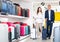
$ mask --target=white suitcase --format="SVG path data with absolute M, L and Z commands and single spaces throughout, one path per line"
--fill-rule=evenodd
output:
M 6 24 L 0 24 L 0 42 L 9 42 L 8 39 L 8 25 Z
M 36 29 L 37 28 L 32 28 L 31 31 L 31 39 L 35 40 L 36 38 L 37 40 Z
M 53 42 L 60 42 L 60 26 L 56 27 L 54 27 L 53 35 L 54 39 L 53 37 Z

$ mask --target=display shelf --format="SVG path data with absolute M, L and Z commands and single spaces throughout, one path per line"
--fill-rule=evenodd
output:
M 29 18 L 27 17 L 20 16 L 12 15 L 0 15 L 0 18 L 19 18 L 17 19 L 21 18 L 19 19 Z
M 29 37 L 31 35 L 28 35 L 24 36 L 20 36 L 20 41 L 25 39 Z

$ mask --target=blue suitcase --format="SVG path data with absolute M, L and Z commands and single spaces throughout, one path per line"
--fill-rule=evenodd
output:
M 2 4 L 1 0 L 0 1 L 0 13 L 2 8 Z
M 11 1 L 7 1 L 8 13 L 11 15 L 15 15 L 15 6 Z
M 46 31 L 47 33 L 47 28 L 46 30 L 43 26 L 42 33 L 42 40 L 46 40 L 47 36 Z
M 25 29 L 25 35 L 28 35 L 28 26 L 26 26 Z
M 5 13 L 7 13 L 7 3 L 6 2 L 2 2 L 2 7 L 1 11 Z

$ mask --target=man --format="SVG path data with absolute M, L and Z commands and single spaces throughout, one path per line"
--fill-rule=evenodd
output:
M 50 39 L 52 31 L 52 27 L 54 22 L 54 18 L 55 18 L 54 12 L 51 8 L 51 5 L 48 5 L 48 10 L 45 11 L 45 17 L 47 24 L 47 37 Z

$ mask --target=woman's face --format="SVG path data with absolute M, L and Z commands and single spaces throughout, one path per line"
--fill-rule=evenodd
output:
M 41 12 L 41 8 L 39 8 L 39 12 Z

